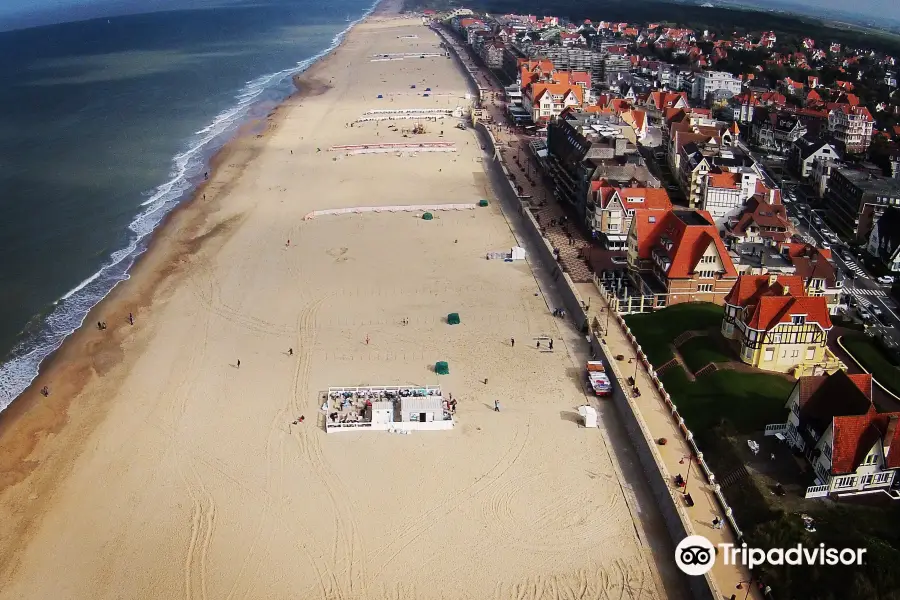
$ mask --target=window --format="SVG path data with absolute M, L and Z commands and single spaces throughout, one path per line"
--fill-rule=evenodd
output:
M 618 231 L 619 229 L 619 224 L 617 223 L 612 223 L 608 224 L 608 229 L 611 231 Z
M 626 210 L 627 217 L 633 217 L 634 215 L 634 209 L 630 209 Z
M 824 454 L 830 462 L 832 459 L 832 448 L 830 444 L 825 444 L 822 449 Z
M 797 358 L 799 355 L 799 350 L 793 350 L 791 354 L 791 358 Z
M 808 347 L 806 351 L 806 360 L 810 361 L 815 359 L 815 347 Z
M 698 287 L 697 291 L 700 292 L 712 292 L 713 288 L 713 284 L 699 284 Z
M 656 217 L 654 216 L 649 216 L 648 218 L 648 222 L 651 223 L 655 223 L 656 221 Z
M 868 465 L 873 465 L 877 463 L 877 454 L 872 453 L 874 454 L 867 455 L 863 461 L 863 465 L 870 466 Z
M 886 471 L 888 472 L 883 472 L 875 474 L 874 483 L 878 484 L 885 483 L 891 480 L 893 473 L 892 471 Z
M 754 352 L 754 348 L 747 346 L 743 346 L 741 354 L 743 359 L 746 360 L 751 360 Z
M 642 197 L 632 197 L 627 199 L 631 202 L 638 203 L 642 203 L 644 202 L 644 198 Z
M 873 476 L 871 475 L 866 475 L 862 476 L 861 481 L 862 485 L 865 486 L 871 483 Z
M 716 257 L 715 255 L 711 255 L 709 256 L 703 256 L 701 260 L 701 263 L 710 264 L 715 262 L 716 261 Z
M 703 270 L 698 272 L 699 277 L 702 278 L 714 278 L 716 273 L 715 271 L 709 270 Z
M 803 315 L 795 315 L 797 316 L 792 316 L 791 319 L 792 324 L 796 325 L 801 324 L 805 324 L 805 316 Z
M 783 350 L 781 356 L 782 359 L 786 358 L 787 354 L 787 350 Z
M 764 361 L 772 361 L 774 358 L 774 348 L 766 348 L 764 356 Z
M 839 477 L 835 480 L 835 488 L 843 488 L 852 487 L 855 482 L 855 476 L 845 476 Z

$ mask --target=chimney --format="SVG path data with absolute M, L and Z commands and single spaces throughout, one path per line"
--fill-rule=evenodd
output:
M 892 439 L 894 437 L 898 421 L 898 413 L 891 413 L 889 416 L 889 420 L 883 440 L 883 452 L 886 462 L 890 448 Z

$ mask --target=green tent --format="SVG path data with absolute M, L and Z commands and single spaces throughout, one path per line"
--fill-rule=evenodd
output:
M 428 212 L 425 212 L 422 217 L 424 221 L 425 220 L 431 220 L 434 218 L 433 217 L 432 213 Z
M 444 361 L 440 361 L 435 364 L 435 372 L 440 375 L 449 375 L 449 367 L 448 362 Z
M 458 313 L 449 313 L 447 319 L 447 323 L 451 325 L 461 324 L 460 323 L 460 318 Z
M 478 206 L 481 207 L 487 207 L 488 205 L 488 200 L 484 199 L 482 199 L 478 202 Z

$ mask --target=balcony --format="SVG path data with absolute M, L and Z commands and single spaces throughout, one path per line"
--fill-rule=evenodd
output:
M 826 497 L 828 493 L 829 486 L 825 485 L 820 486 L 812 486 L 808 487 L 805 494 L 805 498 L 809 499 L 813 498 L 817 498 Z

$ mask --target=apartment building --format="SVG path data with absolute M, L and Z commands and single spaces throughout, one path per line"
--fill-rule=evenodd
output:
M 729 96 L 740 95 L 742 87 L 742 81 L 734 76 L 730 73 L 719 71 L 707 71 L 698 73 L 694 78 L 691 90 L 691 97 L 697 102 L 707 102 L 710 97 L 715 95 L 722 90 Z
M 622 250 L 626 248 L 627 236 L 636 210 L 668 211 L 673 207 L 666 190 L 659 188 L 627 187 L 613 187 L 606 184 L 606 180 L 592 181 L 590 196 L 588 203 L 588 226 L 592 232 L 594 238 L 599 240 L 607 250 Z
M 627 242 L 627 261 L 632 288 L 635 292 L 637 302 L 630 300 L 627 305 L 620 303 L 620 310 L 627 312 L 633 311 L 636 304 L 639 310 L 650 310 L 684 302 L 701 301 L 723 304 L 723 299 L 733 286 L 737 273 L 710 215 L 704 211 L 697 211 L 673 209 L 668 211 L 648 210 L 636 210 L 630 226 Z
M 846 168 L 833 168 L 828 181 L 828 187 L 824 198 L 828 211 L 826 215 L 829 221 L 836 229 L 847 237 L 861 241 L 867 240 L 875 222 L 889 206 L 900 206 L 900 180 L 885 177 L 871 172 L 854 170 Z
M 833 137 L 844 145 L 845 151 L 850 154 L 858 154 L 866 152 L 871 143 L 874 125 L 874 120 L 868 109 L 864 106 L 852 106 L 848 104 L 844 104 L 828 112 L 828 129 Z

